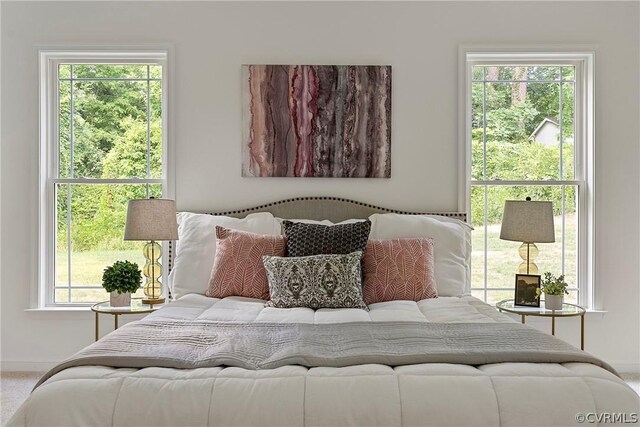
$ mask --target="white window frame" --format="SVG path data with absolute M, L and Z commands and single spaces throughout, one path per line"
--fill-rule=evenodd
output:
M 59 63 L 89 64 L 108 63 L 135 63 L 156 64 L 163 66 L 162 79 L 162 154 L 163 176 L 157 179 L 146 178 L 140 179 L 105 179 L 83 178 L 63 179 L 65 183 L 118 184 L 162 184 L 163 191 L 162 197 L 173 198 L 175 189 L 173 174 L 172 153 L 170 143 L 169 122 L 170 112 L 169 105 L 170 77 L 171 73 L 168 49 L 116 49 L 102 50 L 90 49 L 73 49 L 39 50 L 39 102 L 40 106 L 39 115 L 40 130 L 39 135 L 39 193 L 38 262 L 36 288 L 31 290 L 30 307 L 37 309 L 90 306 L 90 303 L 55 303 L 55 258 L 56 208 L 55 185 L 59 179 L 58 78 L 58 67 Z M 166 289 L 166 271 L 163 282 Z
M 579 196 L 576 208 L 579 217 L 577 259 L 579 304 L 590 309 L 596 309 L 599 305 L 594 284 L 595 271 L 595 234 L 594 230 L 595 218 L 595 194 L 594 107 L 595 49 L 590 47 L 570 48 L 555 47 L 529 48 L 514 47 L 494 48 L 471 46 L 461 46 L 459 50 L 459 187 L 458 209 L 471 213 L 471 185 L 493 184 L 497 181 L 477 181 L 472 179 L 471 171 L 472 71 L 473 66 L 484 65 L 524 64 L 543 63 L 548 65 L 559 64 L 570 64 L 575 66 L 575 112 L 574 125 L 575 175 L 574 180 L 568 181 L 556 180 L 552 184 L 578 185 Z M 499 181 L 501 185 L 540 185 L 540 181 Z

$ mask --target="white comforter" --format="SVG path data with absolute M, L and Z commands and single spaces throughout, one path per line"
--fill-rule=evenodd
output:
M 577 425 L 577 414 L 625 413 L 628 420 L 640 411 L 640 399 L 620 378 L 597 366 L 579 363 L 551 364 L 503 363 L 477 366 L 450 364 L 426 364 L 395 367 L 380 365 L 363 365 L 341 368 L 306 368 L 298 366 L 287 366 L 271 370 L 251 371 L 238 368 L 209 368 L 182 370 L 164 368 L 118 369 L 98 366 L 70 368 L 52 377 L 35 391 L 9 422 L 8 426 L 99 425 L 135 426 L 247 426 L 251 425 L 296 426 L 378 425 L 383 426 L 508 426 Z M 198 295 L 188 295 L 149 316 L 166 319 L 203 319 L 234 322 L 333 323 L 357 321 L 490 322 L 512 322 L 510 318 L 472 297 L 431 299 L 419 302 L 397 301 L 372 305 L 370 312 L 355 309 L 325 310 L 264 308 L 262 301 L 242 298 L 211 299 Z

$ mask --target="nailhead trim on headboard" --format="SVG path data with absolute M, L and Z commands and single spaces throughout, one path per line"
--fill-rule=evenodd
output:
M 230 215 L 234 215 L 259 211 L 271 207 L 286 203 L 298 201 L 321 200 L 330 200 L 343 202 L 375 209 L 384 211 L 388 213 L 394 213 L 410 215 L 437 215 L 458 218 L 466 222 L 466 213 L 458 212 L 447 212 L 429 213 L 404 211 L 396 210 L 347 199 L 335 197 L 322 196 L 320 197 L 299 197 L 281 200 L 279 201 L 244 209 L 222 212 L 207 212 L 204 214 L 219 216 Z
M 287 203 L 300 201 L 326 200 L 343 202 L 347 204 L 352 204 L 382 211 L 386 213 L 393 213 L 409 215 L 437 215 L 455 218 L 466 222 L 467 218 L 467 214 L 463 212 L 415 212 L 396 210 L 338 197 L 320 196 L 312 196 L 310 197 L 299 197 L 291 198 L 243 209 L 219 212 L 205 212 L 205 214 L 217 216 L 222 216 L 247 214 L 259 211 L 264 211 L 271 207 Z M 168 272 L 171 272 L 173 265 L 173 241 L 168 241 Z

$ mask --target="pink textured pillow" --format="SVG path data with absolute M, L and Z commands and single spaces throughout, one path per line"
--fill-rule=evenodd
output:
M 269 300 L 268 280 L 262 259 L 264 255 L 281 257 L 285 255 L 286 241 L 284 236 L 278 235 L 264 235 L 229 229 L 216 225 L 216 252 L 208 289 L 205 294 L 209 297 L 222 298 L 229 296 L 239 296 Z
M 364 280 L 363 291 L 365 304 L 396 300 L 407 300 L 418 301 L 424 299 L 437 297 L 437 293 L 434 275 L 434 259 L 433 240 L 429 238 L 400 238 L 396 239 L 369 239 L 364 256 Z

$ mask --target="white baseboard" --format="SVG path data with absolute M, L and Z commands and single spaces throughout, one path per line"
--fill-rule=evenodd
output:
M 621 374 L 639 374 L 640 372 L 640 363 L 612 363 L 613 368 L 616 369 L 617 372 Z
M 45 372 L 52 368 L 56 366 L 59 362 L 31 361 L 2 361 L 0 366 L 0 370 L 4 372 Z

